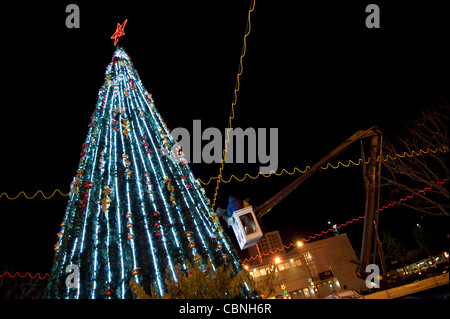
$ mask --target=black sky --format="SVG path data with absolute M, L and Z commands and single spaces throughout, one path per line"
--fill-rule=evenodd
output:
M 157 108 L 170 128 L 183 127 L 191 130 L 193 119 L 202 119 L 202 127 L 216 127 L 223 130 L 227 127 L 250 1 L 146 1 L 99 2 L 76 1 L 81 11 L 80 29 L 68 29 L 65 25 L 67 1 L 50 3 L 34 2 L 3 5 L 2 64 L 2 145 L 0 191 L 13 195 L 22 190 L 32 194 L 41 188 L 47 195 L 57 187 L 66 193 L 76 171 L 80 153 L 105 72 L 114 51 L 112 36 L 118 23 L 128 20 L 122 44 L 130 56 L 147 90 L 153 95 Z M 356 131 L 376 124 L 388 139 L 393 140 L 407 120 L 414 117 L 421 108 L 442 97 L 449 97 L 450 68 L 448 43 L 449 20 L 441 2 L 411 4 L 406 1 L 323 1 L 292 6 L 292 1 L 269 2 L 257 0 L 252 20 L 233 127 L 279 128 L 278 168 L 290 170 L 311 166 Z M 285 243 L 326 229 L 328 220 L 338 223 L 363 215 L 363 183 L 360 167 L 326 171 L 310 179 L 262 220 L 267 230 L 280 229 Z M 38 198 L 33 200 L 0 200 L 0 266 L 13 265 L 14 271 L 47 272 L 50 267 L 56 235 L 64 214 L 67 197 L 56 196 L 51 201 Z M 252 204 L 258 205 L 295 179 L 296 175 L 221 184 L 217 205 L 225 207 L 229 193 L 242 198 L 250 197 Z M 381 29 L 365 28 L 365 6 L 377 2 L 381 11 Z M 385 225 L 395 225 L 400 234 L 407 236 L 415 217 L 406 222 L 399 211 L 392 212 Z M 228 164 L 223 176 L 257 174 L 259 165 Z M 205 180 L 218 173 L 218 164 L 190 164 L 195 176 Z M 355 249 L 359 249 L 362 222 L 346 228 Z M 358 160 L 359 150 L 357 146 L 337 158 Z M 215 182 L 205 188 L 208 196 L 212 198 Z

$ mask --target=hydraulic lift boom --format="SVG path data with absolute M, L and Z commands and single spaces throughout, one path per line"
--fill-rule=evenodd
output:
M 378 207 L 379 197 L 377 199 L 377 191 L 379 183 L 377 181 L 377 170 L 379 175 L 381 164 L 381 160 L 376 160 L 381 158 L 382 133 L 374 126 L 365 131 L 357 131 L 344 142 L 320 160 L 307 171 L 289 185 L 253 210 L 258 220 L 266 214 L 274 207 L 310 177 L 318 171 L 322 170 L 321 167 L 324 166 L 349 147 L 355 142 L 360 141 L 363 164 L 363 172 L 365 183 L 365 215 L 363 236 L 360 261 L 356 263 L 360 266 L 358 266 L 357 273 L 358 277 L 363 278 L 367 276 L 365 269 L 370 262 L 371 251 L 376 255 L 376 250 L 379 245 L 382 265 L 384 275 L 386 267 L 385 266 L 377 230 L 378 214 Z M 370 138 L 369 157 L 369 161 L 366 168 L 362 139 Z M 373 242 L 374 233 L 375 226 L 375 239 Z M 372 251 L 373 243 L 374 247 Z

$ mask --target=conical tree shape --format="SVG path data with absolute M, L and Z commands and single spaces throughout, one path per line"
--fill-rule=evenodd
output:
M 211 260 L 214 267 L 225 263 L 232 265 L 235 274 L 243 270 L 237 254 L 226 238 L 203 190 L 193 175 L 154 104 L 152 97 L 143 86 L 129 56 L 121 47 L 117 47 L 111 63 L 107 66 L 105 82 L 98 95 L 98 101 L 90 122 L 88 134 L 82 150 L 78 171 L 71 185 L 70 198 L 55 248 L 55 256 L 46 293 L 46 298 L 135 298 L 129 284 L 132 279 L 149 292 L 153 289 L 161 296 L 165 293 L 166 268 L 176 281 L 175 265 L 179 264 L 185 268 L 187 260 L 191 263 Z

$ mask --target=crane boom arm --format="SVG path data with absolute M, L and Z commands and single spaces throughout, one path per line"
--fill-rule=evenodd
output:
M 307 171 L 289 185 L 280 191 L 262 204 L 255 208 L 254 212 L 257 218 L 260 219 L 266 214 L 274 207 L 285 198 L 300 185 L 315 173 L 320 170 L 323 165 L 325 165 L 345 150 L 356 141 L 365 138 L 370 137 L 381 134 L 377 128 L 374 126 L 369 129 L 365 131 L 357 131 L 352 135 L 344 142 L 324 157 L 314 165 Z

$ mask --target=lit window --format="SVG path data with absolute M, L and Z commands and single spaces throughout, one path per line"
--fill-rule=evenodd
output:
M 278 267 L 279 271 L 285 270 L 284 264 L 283 263 L 279 263 L 281 264 L 278 264 Z
M 261 269 L 260 272 L 261 276 L 267 275 L 266 274 L 266 269 Z
M 302 264 L 302 263 L 300 259 L 296 259 L 295 262 L 297 266 L 301 266 Z
M 310 296 L 309 289 L 307 288 L 305 288 L 304 287 L 303 292 L 306 298 L 309 298 Z
M 310 271 L 312 277 L 316 277 L 318 275 L 318 271 L 312 255 L 310 252 L 304 252 L 303 254 L 306 261 L 306 263 Z
M 308 265 L 311 264 L 312 260 L 312 256 L 310 252 L 307 252 L 303 253 L 305 259 Z
M 285 262 L 284 265 L 285 269 L 287 269 L 291 268 L 290 262 Z

